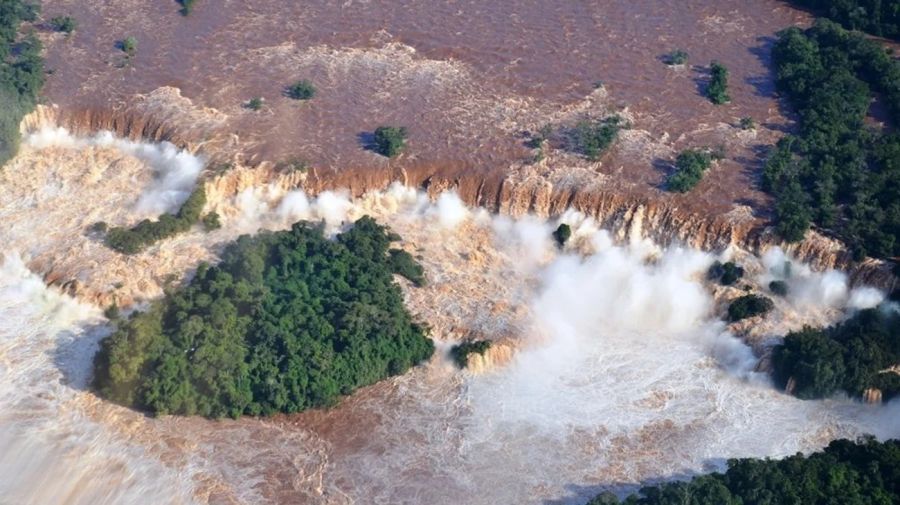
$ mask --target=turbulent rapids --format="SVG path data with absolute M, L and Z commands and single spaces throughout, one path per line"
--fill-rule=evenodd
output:
M 754 286 L 785 278 L 791 289 L 762 324 L 725 326 L 721 303 L 740 294 L 737 288 L 711 287 L 704 276 L 715 255 L 683 247 L 662 248 L 636 235 L 621 243 L 578 212 L 567 212 L 554 221 L 498 216 L 465 206 L 452 191 L 433 199 L 400 184 L 354 199 L 337 191 L 312 196 L 275 185 L 248 186 L 227 194 L 213 192 L 208 207 L 223 216 L 223 228 L 207 234 L 197 229 L 129 258 L 111 252 L 87 230 L 96 220 L 119 226 L 177 207 L 196 185 L 204 161 L 173 146 L 127 142 L 108 135 L 77 139 L 58 129 L 32 134 L 19 157 L 3 172 L 0 195 L 3 248 L 0 285 L 0 501 L 19 504 L 144 503 L 150 495 L 155 503 L 581 503 L 603 489 L 623 493 L 642 483 L 722 468 L 727 457 L 780 456 L 820 448 L 833 439 L 871 433 L 880 438 L 900 437 L 900 403 L 869 405 L 843 398 L 802 402 L 775 389 L 763 371 L 772 338 L 792 328 L 835 321 L 848 311 L 878 305 L 884 294 L 868 287 L 851 288 L 845 275 L 835 271 L 817 273 L 794 261 L 789 279 L 784 277 L 785 253 L 773 248 L 760 259 L 734 248 L 721 255 L 741 259 Z M 272 418 L 213 421 L 195 418 L 152 418 L 99 400 L 87 388 L 97 342 L 110 331 L 101 309 L 115 301 L 137 310 L 204 260 L 213 260 L 226 241 L 260 228 L 283 229 L 298 219 L 323 220 L 333 233 L 367 213 L 403 236 L 402 247 L 420 257 L 429 283 L 420 289 L 403 283 L 407 305 L 431 330 L 439 351 L 429 363 L 346 397 L 334 408 Z M 497 344 L 475 368 L 460 372 L 447 356 L 451 345 L 465 339 L 489 339 Z M 559 221 L 571 224 L 574 239 L 560 252 L 550 235 Z

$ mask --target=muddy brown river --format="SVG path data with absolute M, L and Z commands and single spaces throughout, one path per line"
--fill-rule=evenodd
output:
M 462 190 L 430 200 L 414 187 L 438 179 L 489 192 L 506 180 L 662 199 L 691 212 L 766 220 L 768 198 L 754 188 L 760 156 L 791 124 L 775 95 L 767 54 L 777 31 L 810 18 L 778 1 L 278 1 L 200 0 L 187 18 L 170 1 L 45 0 L 44 16 L 73 15 L 80 26 L 71 37 L 43 32 L 51 75 L 44 94 L 59 123 L 81 137 L 48 128 L 27 139 L 11 180 L 3 180 L 0 216 L 8 216 L 0 267 L 0 504 L 509 504 L 580 505 L 603 489 L 623 494 L 647 483 L 721 469 L 727 458 L 777 456 L 818 449 L 833 439 L 871 433 L 883 438 L 900 436 L 895 420 L 900 404 L 866 405 L 843 398 L 804 402 L 779 392 L 756 367 L 761 350 L 788 329 L 834 321 L 845 311 L 879 302 L 883 294 L 850 286 L 841 272 L 814 273 L 796 263 L 796 297 L 779 300 L 777 310 L 744 341 L 719 320 L 721 297 L 702 281 L 713 254 L 609 233 L 579 213 L 513 219 L 476 208 Z M 162 278 L 181 278 L 241 232 L 287 226 L 292 219 L 326 219 L 332 227 L 369 212 L 403 235 L 405 248 L 421 255 L 429 281 L 427 288 L 403 287 L 410 310 L 434 327 L 436 357 L 408 373 L 359 391 L 331 409 L 265 419 L 215 420 L 150 417 L 101 401 L 87 389 L 96 344 L 109 330 L 96 297 L 78 300 L 47 284 L 63 273 L 78 279 L 85 292 L 159 295 Z M 163 189 L 184 197 L 199 174 L 173 189 L 159 186 L 170 168 L 275 163 L 288 159 L 305 160 L 318 190 L 350 188 L 313 197 L 260 180 L 234 194 L 213 194 L 209 205 L 223 216 L 224 229 L 206 235 L 196 230 L 135 257 L 122 259 L 80 232 L 94 220 L 126 225 L 148 214 L 140 202 Z M 548 124 L 561 128 L 616 112 L 633 126 L 601 160 L 592 163 L 553 144 L 544 162 L 534 163 L 524 135 Z M 689 198 L 659 191 L 674 155 L 682 148 L 721 145 L 727 154 Z M 451 344 L 472 336 L 497 340 L 507 352 L 473 371 L 458 371 L 446 356 Z M 409 151 L 389 161 L 363 148 L 369 134 L 382 123 L 409 126 Z M 715 106 L 702 96 L 710 61 L 722 61 L 730 71 L 731 104 Z M 558 252 L 549 235 L 561 219 L 572 224 L 580 248 Z M 283 87 L 305 77 L 319 90 L 313 100 L 298 103 L 283 96 Z M 753 284 L 766 285 L 773 275 L 772 261 L 745 255 Z M 103 129 L 179 144 L 136 144 L 93 133 Z M 660 58 L 676 48 L 690 53 L 689 65 L 669 68 Z M 131 35 L 139 41 L 136 56 L 127 60 L 114 43 Z M 266 105 L 257 113 L 241 105 L 259 95 Z M 761 125 L 753 132 L 736 127 L 746 115 Z

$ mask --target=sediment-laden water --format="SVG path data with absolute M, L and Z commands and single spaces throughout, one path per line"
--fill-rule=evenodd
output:
M 530 217 L 514 220 L 467 208 L 450 192 L 433 202 L 415 190 L 399 186 L 353 201 L 338 192 L 315 197 L 263 186 L 209 204 L 223 214 L 224 228 L 209 235 L 197 230 L 129 259 L 108 253 L 85 229 L 91 222 L 81 211 L 89 207 L 113 224 L 127 224 L 147 215 L 147 201 L 176 202 L 191 184 L 162 183 L 193 166 L 182 153 L 101 142 L 40 141 L 31 138 L 14 168 L 22 169 L 20 185 L 4 185 L 0 214 L 20 216 L 15 225 L 5 229 L 0 289 L 0 501 L 19 504 L 156 503 L 579 503 L 603 488 L 625 492 L 639 483 L 721 468 L 727 457 L 778 456 L 820 448 L 832 439 L 870 433 L 883 438 L 900 436 L 896 417 L 900 404 L 873 406 L 840 398 L 805 402 L 776 391 L 757 367 L 755 352 L 719 322 L 717 303 L 730 295 L 706 284 L 702 277 L 714 256 L 685 248 L 660 249 L 646 240 L 616 246 L 608 234 L 574 212 L 561 217 L 575 229 L 573 245 L 560 253 L 551 242 L 553 223 Z M 424 288 L 404 287 L 410 309 L 433 327 L 439 351 L 432 361 L 404 375 L 359 391 L 334 408 L 263 420 L 153 419 L 99 400 L 86 390 L 97 341 L 109 330 L 93 302 L 119 290 L 131 290 L 129 298 L 156 297 L 167 273 L 181 276 L 243 230 L 282 227 L 297 219 L 324 219 L 333 230 L 369 212 L 404 236 L 403 247 L 422 256 L 430 284 Z M 833 321 L 842 311 L 877 304 L 882 296 L 871 290 L 851 290 L 841 273 L 816 274 L 796 264 L 788 281 L 792 295 L 777 301 L 776 311 L 751 331 L 749 341 L 762 350 L 767 339 L 799 325 Z M 511 352 L 476 372 L 456 370 L 445 354 L 450 345 L 464 336 L 495 339 Z M 784 275 L 784 257 L 774 250 L 762 261 L 732 250 L 744 263 L 755 286 Z M 44 283 L 48 271 L 80 277 L 79 301 Z M 115 190 L 116 200 L 79 200 Z M 64 238 L 48 231 L 56 226 L 67 231 Z M 54 210 L 28 214 L 27 208 Z

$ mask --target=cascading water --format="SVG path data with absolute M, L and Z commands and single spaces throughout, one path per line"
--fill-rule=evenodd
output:
M 73 187 L 97 195 L 118 189 L 131 190 L 89 217 L 131 222 L 140 216 L 142 196 L 162 188 L 190 191 L 190 184 L 166 186 L 124 159 L 102 171 L 89 177 L 102 149 L 118 149 L 151 165 L 155 162 L 121 146 L 72 144 L 62 155 L 56 142 L 54 163 L 70 164 L 39 172 L 47 177 L 0 187 L 6 193 L 0 213 L 18 220 L 3 232 L 6 250 L 0 278 L 0 503 L 34 504 L 131 503 L 580 503 L 602 488 L 624 491 L 639 483 L 721 468 L 726 458 L 745 456 L 779 456 L 821 447 L 833 438 L 870 433 L 883 438 L 900 436 L 895 419 L 900 403 L 872 406 L 840 398 L 803 402 L 775 390 L 764 375 L 754 371 L 758 358 L 716 318 L 716 299 L 702 280 L 712 255 L 678 247 L 662 250 L 645 241 L 616 247 L 606 233 L 574 213 L 562 217 L 575 229 L 573 246 L 560 253 L 551 242 L 552 225 L 536 218 L 510 219 L 468 209 L 450 192 L 433 202 L 414 190 L 398 186 L 353 201 L 338 192 L 313 197 L 273 187 L 246 190 L 228 200 L 210 202 L 223 216 L 224 228 L 208 235 L 196 230 L 128 260 L 117 256 L 82 235 L 87 222 L 79 210 L 96 205 L 71 196 Z M 423 288 L 404 288 L 410 309 L 433 326 L 439 352 L 433 360 L 403 376 L 361 390 L 332 409 L 262 420 L 152 419 L 102 401 L 86 390 L 97 341 L 108 331 L 98 308 L 60 293 L 27 268 L 51 264 L 62 243 L 78 245 L 65 251 L 79 260 L 61 263 L 89 289 L 104 290 L 123 270 L 140 279 L 142 267 L 158 269 L 147 281 L 147 297 L 159 292 L 153 281 L 167 273 L 181 275 L 202 259 L 212 258 L 223 242 L 261 227 L 280 228 L 297 219 L 322 219 L 334 230 L 368 212 L 404 236 L 404 247 L 421 255 L 430 284 Z M 842 307 L 872 306 L 882 296 L 873 290 L 850 289 L 841 273 L 816 274 L 795 263 L 788 278 L 783 267 L 788 258 L 775 251 L 755 263 L 754 284 L 786 277 L 792 294 L 778 301 L 767 335 L 776 335 L 803 322 L 831 322 Z M 477 373 L 456 370 L 445 355 L 449 345 L 466 332 L 504 341 L 516 350 L 508 364 Z M 23 154 L 39 160 L 38 143 Z M 184 159 L 180 152 L 162 160 Z

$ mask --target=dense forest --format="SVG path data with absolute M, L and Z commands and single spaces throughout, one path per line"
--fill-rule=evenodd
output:
M 35 21 L 40 8 L 35 4 L 26 3 L 21 0 L 0 0 L 0 105 L 0 167 L 10 160 L 18 150 L 20 139 L 19 125 L 22 118 L 32 110 L 37 102 L 37 96 L 44 83 L 45 78 L 40 41 L 32 34 L 20 37 L 19 28 L 21 23 Z
M 900 364 L 900 315 L 877 308 L 861 311 L 843 323 L 824 329 L 805 328 L 787 335 L 782 343 L 773 349 L 773 374 L 777 384 L 783 388 L 793 378 L 793 394 L 802 399 L 824 398 L 840 391 L 859 397 L 868 388 L 881 389 L 885 400 L 895 396 L 900 390 L 900 375 L 891 372 L 881 373 L 888 368 Z
M 801 240 L 811 223 L 838 237 L 850 246 L 857 260 L 865 256 L 890 257 L 900 253 L 900 136 L 867 125 L 865 119 L 876 96 L 883 102 L 891 124 L 900 125 L 900 65 L 891 58 L 882 46 L 855 32 L 850 32 L 827 20 L 818 20 L 813 27 L 805 31 L 795 27 L 781 32 L 773 50 L 777 87 L 798 112 L 799 131 L 782 139 L 769 157 L 763 172 L 763 188 L 775 196 L 776 225 L 779 233 L 789 241 Z
M 225 249 L 218 266 L 201 265 L 190 283 L 153 304 L 147 311 L 118 322 L 116 331 L 103 341 L 95 362 L 94 387 L 102 396 L 119 403 L 159 414 L 196 414 L 213 417 L 295 412 L 318 406 L 327 406 L 358 388 L 401 373 L 432 355 L 434 348 L 423 327 L 414 322 L 404 306 L 401 291 L 392 278 L 398 264 L 389 253 L 391 242 L 400 239 L 367 216 L 332 241 L 324 236 L 322 228 L 301 221 L 288 230 L 241 237 Z
M 849 29 L 861 30 L 874 35 L 896 39 L 900 39 L 900 2 L 889 0 L 790 0 L 796 5 L 811 9 L 817 14 L 825 16 Z
M 868 437 L 857 441 L 841 440 L 834 441 L 823 451 L 806 456 L 799 454 L 779 460 L 763 459 L 729 459 L 727 472 L 698 476 L 687 482 L 672 482 L 642 488 L 639 493 L 620 501 L 610 493 L 601 494 L 590 501 L 587 505 L 614 505 L 622 503 L 632 505 L 778 505 L 786 504 L 885 505 L 900 503 L 900 440 L 880 442 Z

